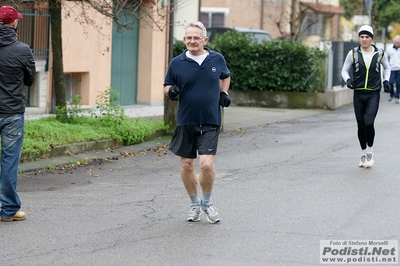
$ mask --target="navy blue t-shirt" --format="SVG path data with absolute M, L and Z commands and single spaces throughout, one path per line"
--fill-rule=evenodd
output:
M 201 65 L 186 56 L 186 50 L 180 55 L 172 59 L 169 65 L 164 84 L 164 86 L 171 85 L 177 85 L 180 89 L 178 112 L 178 126 L 197 125 L 211 124 L 221 126 L 221 110 L 219 105 L 220 89 L 220 79 L 225 79 L 230 76 L 230 72 L 226 65 L 224 57 L 219 53 L 212 51 L 207 48 L 203 48 L 210 52 L 204 60 Z

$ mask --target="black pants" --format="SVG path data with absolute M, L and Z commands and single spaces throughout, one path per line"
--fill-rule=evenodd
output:
M 354 91 L 353 102 L 355 114 L 357 122 L 358 130 L 358 139 L 362 150 L 366 149 L 367 145 L 371 147 L 373 146 L 375 134 L 374 123 L 379 107 L 380 95 L 380 91 Z

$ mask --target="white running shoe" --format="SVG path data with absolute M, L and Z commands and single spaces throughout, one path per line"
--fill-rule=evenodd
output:
M 220 222 L 220 218 L 216 208 L 214 207 L 212 202 L 211 201 L 207 203 L 201 202 L 201 208 L 203 212 L 207 215 L 207 218 L 210 223 L 216 223 Z
M 200 220 L 201 212 L 201 208 L 199 204 L 195 205 L 192 204 L 190 209 L 189 212 L 188 216 L 187 221 L 192 222 L 196 222 Z
M 374 165 L 373 153 L 367 153 L 366 158 L 366 162 L 364 167 L 367 168 L 372 168 Z
M 362 154 L 360 161 L 358 166 L 361 167 L 366 167 L 366 164 L 367 158 L 366 154 Z

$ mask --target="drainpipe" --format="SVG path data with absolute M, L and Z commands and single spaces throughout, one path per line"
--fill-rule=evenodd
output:
M 196 20 L 200 21 L 201 19 L 201 0 L 198 0 L 198 5 L 199 3 L 198 8 L 198 19 Z
M 261 10 L 260 25 L 260 29 L 263 29 L 264 19 L 264 0 L 261 0 Z

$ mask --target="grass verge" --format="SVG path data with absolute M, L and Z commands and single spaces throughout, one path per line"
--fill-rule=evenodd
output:
M 25 120 L 25 127 L 24 142 L 22 152 L 22 157 L 35 158 L 50 151 L 57 146 L 91 141 L 110 140 L 115 140 L 126 145 L 132 145 L 140 143 L 146 138 L 150 137 L 158 131 L 162 131 L 167 129 L 163 121 L 142 118 L 136 119 L 120 116 L 119 119 L 100 119 L 93 117 L 81 116 L 74 118 L 74 123 L 63 123 L 57 120 L 56 117 L 48 117 L 35 120 Z

